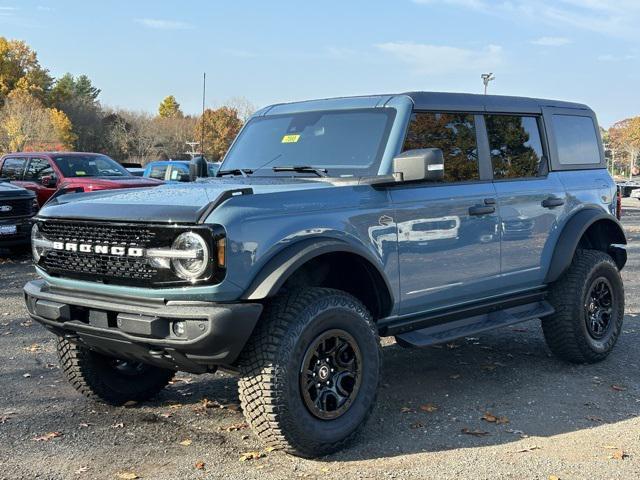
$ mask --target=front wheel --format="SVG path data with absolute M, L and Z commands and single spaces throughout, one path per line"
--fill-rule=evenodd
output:
M 328 454 L 341 448 L 353 439 L 370 414 L 376 398 L 381 360 L 380 344 L 376 328 L 367 309 L 359 300 L 342 291 L 320 288 L 304 288 L 276 298 L 266 308 L 260 323 L 240 357 L 239 395 L 245 416 L 257 435 L 268 444 L 298 456 L 311 457 Z
M 542 321 L 543 332 L 547 343 L 554 354 L 563 359 L 575 363 L 592 363 L 600 361 L 607 357 L 614 347 L 621 332 L 624 314 L 624 289 L 620 272 L 611 257 L 605 253 L 595 250 L 577 250 L 569 269 L 559 280 L 550 286 L 549 300 L 557 312 Z

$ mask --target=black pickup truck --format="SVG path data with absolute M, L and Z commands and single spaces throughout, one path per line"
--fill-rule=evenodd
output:
M 35 193 L 21 187 L 12 184 L 4 179 L 0 179 L 0 248 L 8 248 L 25 246 L 30 243 L 31 218 L 37 211 L 37 204 L 35 198 Z

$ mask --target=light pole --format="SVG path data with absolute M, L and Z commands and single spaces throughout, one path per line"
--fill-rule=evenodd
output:
M 482 80 L 484 85 L 484 94 L 486 95 L 487 93 L 488 85 L 491 81 L 495 80 L 495 76 L 491 73 L 486 73 L 481 75 Z

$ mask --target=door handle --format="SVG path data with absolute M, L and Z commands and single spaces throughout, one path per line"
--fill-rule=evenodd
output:
M 495 206 L 487 205 L 476 205 L 469 208 L 469 215 L 476 216 L 485 215 L 493 213 L 496 211 Z
M 561 206 L 565 203 L 564 199 L 558 197 L 552 196 L 549 197 L 542 201 L 542 206 L 545 208 L 552 208 Z

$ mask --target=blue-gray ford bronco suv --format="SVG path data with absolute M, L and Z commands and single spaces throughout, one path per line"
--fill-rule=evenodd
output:
M 238 373 L 240 404 L 251 427 L 266 443 L 300 456 L 321 456 L 345 446 L 356 434 L 374 406 L 380 373 L 381 355 L 379 336 L 392 336 L 404 347 L 423 347 L 540 317 L 548 348 L 563 360 L 580 363 L 601 361 L 611 352 L 622 329 L 624 294 L 620 271 L 626 263 L 625 235 L 619 221 L 619 197 L 607 170 L 594 111 L 581 104 L 525 98 L 418 92 L 277 104 L 260 110 L 248 121 L 229 150 L 216 177 L 150 189 L 69 194 L 56 198 L 39 212 L 32 233 L 33 258 L 41 279 L 30 282 L 23 289 L 29 314 L 57 335 L 60 366 L 73 386 L 89 398 L 116 405 L 148 399 L 166 386 L 176 371 L 207 373 L 220 368 Z M 192 175 L 207 171 L 194 161 Z

